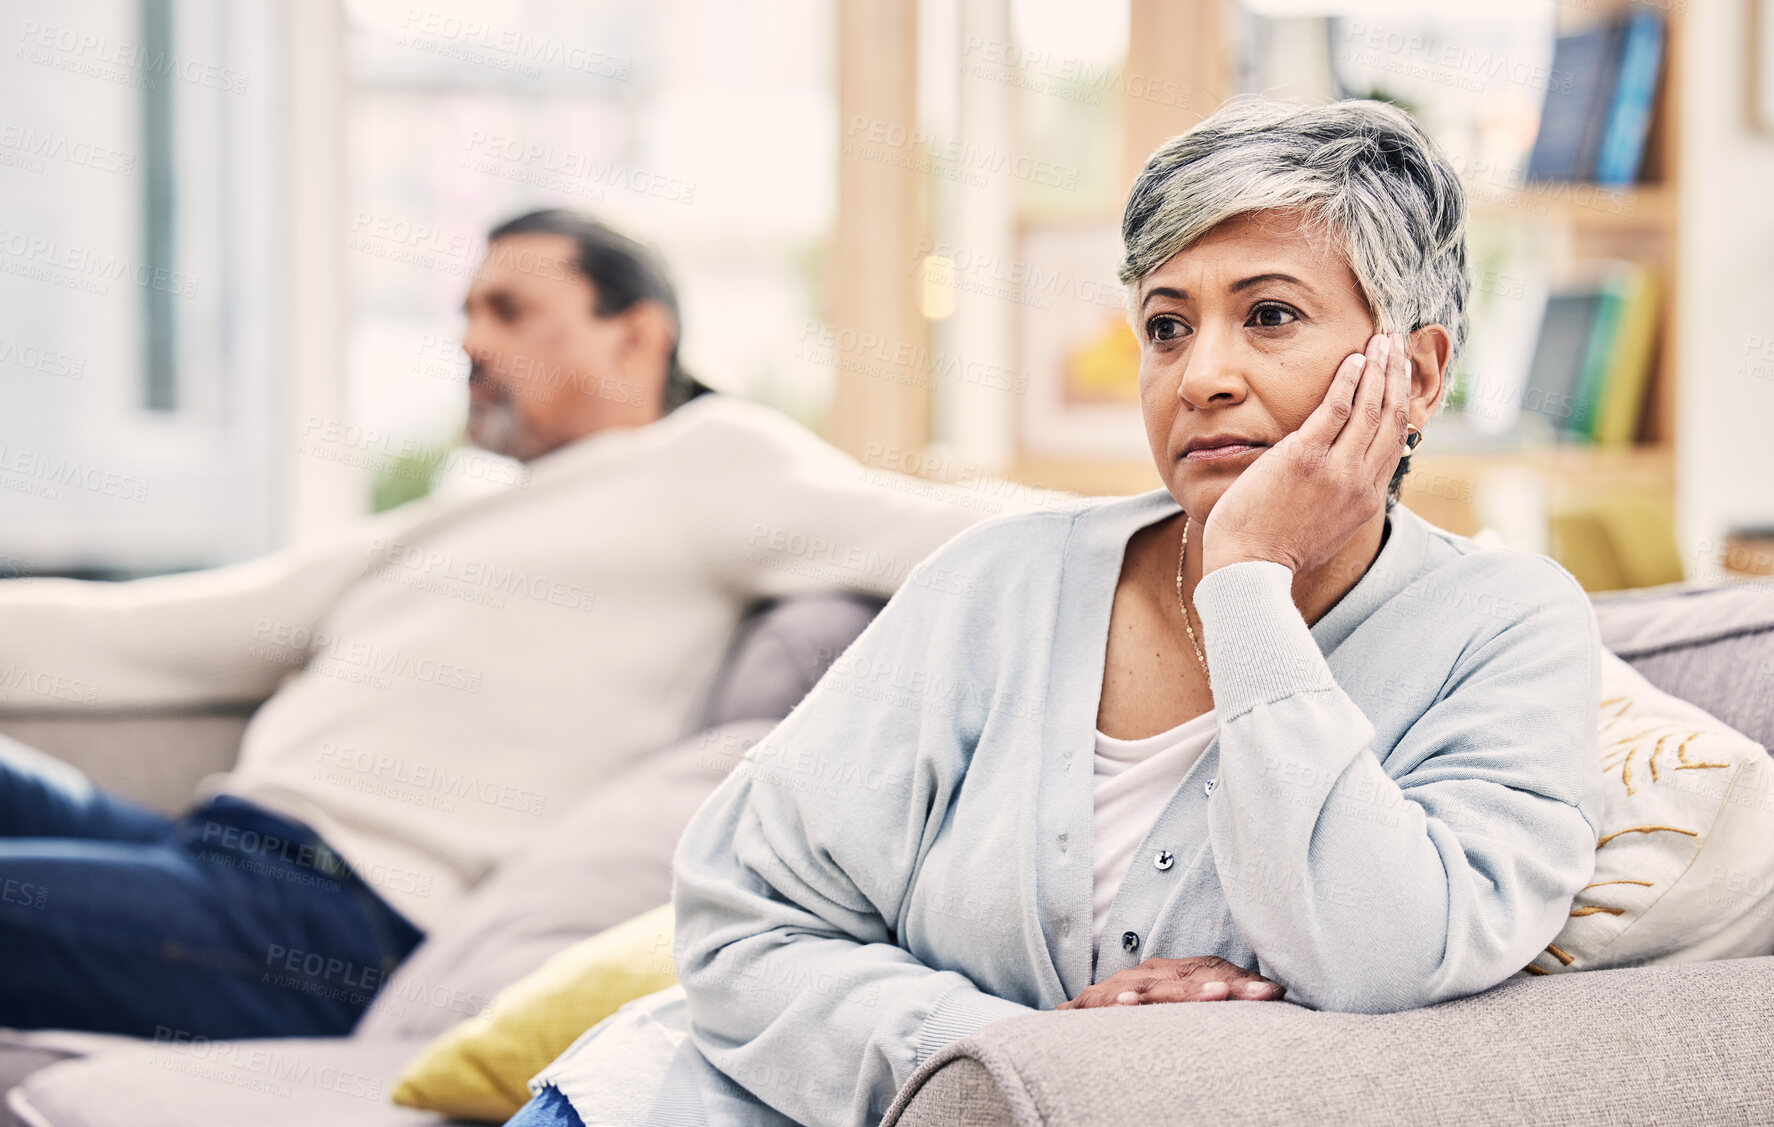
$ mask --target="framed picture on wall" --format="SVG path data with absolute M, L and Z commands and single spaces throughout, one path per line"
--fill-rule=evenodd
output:
M 1029 377 L 1020 418 L 1020 443 L 1026 457 L 1135 459 L 1149 457 L 1139 406 L 1137 342 L 1128 324 L 1122 287 L 1114 277 L 1121 250 L 1119 231 L 1112 223 L 1026 226 L 1019 235 L 1018 257 L 1026 272 L 1019 333 L 1020 364 Z

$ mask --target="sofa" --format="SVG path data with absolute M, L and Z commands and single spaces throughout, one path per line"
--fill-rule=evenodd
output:
M 793 707 L 884 604 L 872 595 L 805 594 L 756 604 L 741 618 L 688 737 L 643 759 L 582 800 L 536 842 L 483 879 L 389 978 L 349 1038 L 208 1042 L 172 1032 L 161 1043 L 118 1036 L 51 1030 L 0 1030 L 0 1125 L 179 1125 L 437 1124 L 439 1117 L 394 1106 L 388 1096 L 405 1065 L 437 1034 L 485 1008 L 495 994 L 564 948 L 670 900 L 670 856 L 685 823 L 746 750 Z M 77 765 L 100 784 L 168 814 L 185 808 L 202 777 L 232 763 L 252 708 L 245 706 L 217 711 L 0 716 L 0 732 Z
M 1774 989 L 1774 951 L 1757 957 L 1513 979 L 1479 995 L 1385 1016 L 1323 1013 L 1283 1001 L 1123 1007 L 1028 1015 L 995 1023 L 935 1054 L 908 1079 L 884 1118 L 883 1126 L 1206 1124 L 1741 1124 L 1774 1122 L 1774 1038 L 1762 1018 Z M 435 1123 L 437 1118 L 389 1104 L 391 1080 L 431 1034 L 459 1016 L 423 1003 L 405 1014 L 372 1013 L 349 1038 L 176 1046 L 49 1032 L 0 1038 L 0 1081 L 19 1120 L 40 1127 L 65 1127 Z M 613 820 L 649 851 L 670 840 L 730 765 L 730 751 L 767 730 L 866 623 L 877 604 L 828 596 L 768 608 L 741 633 L 698 737 L 648 760 L 632 784 L 651 800 L 593 801 L 571 818 L 573 834 L 597 836 Z M 1774 741 L 1774 582 L 1672 586 L 1595 597 L 1604 643 L 1660 688 L 1689 700 L 1767 747 Z M 562 922 L 553 889 L 526 901 L 512 889 L 536 886 L 538 867 L 559 874 L 615 857 L 606 841 L 583 846 L 565 870 L 557 856 L 519 857 L 477 888 L 457 919 L 427 940 L 384 990 L 420 983 L 416 997 L 480 997 L 583 934 L 663 902 L 670 895 L 667 864 L 567 901 L 600 909 Z M 102 780 L 175 794 L 189 785 L 128 775 L 141 765 L 95 759 L 102 719 L 76 737 L 47 723 L 0 722 L 0 728 L 77 761 Z M 225 763 L 228 733 L 213 729 L 203 754 L 178 736 L 181 724 L 219 722 L 162 717 L 164 735 L 143 736 L 165 755 Z

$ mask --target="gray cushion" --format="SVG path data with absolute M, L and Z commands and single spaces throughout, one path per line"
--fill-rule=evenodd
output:
M 860 634 L 884 604 L 884 600 L 859 594 L 831 593 L 802 595 L 755 606 L 736 633 L 735 641 L 722 667 L 698 730 L 717 727 L 730 721 L 763 717 L 781 719 L 803 698 L 840 653 Z
M 1752 581 L 1712 587 L 1673 586 L 1596 597 L 1593 601 L 1603 642 L 1658 687 L 1701 708 L 1768 748 L 1774 749 L 1774 581 Z
M 1436 1124 L 1442 1127 L 1519 1123 L 1564 1127 L 1620 1124 L 1701 1125 L 1767 1123 L 1774 1103 L 1774 1055 L 1765 1017 L 1767 996 L 1774 991 L 1774 957 L 1511 980 L 1481 995 L 1387 1016 L 1318 1012 L 1285 1002 L 1211 1002 L 1044 1012 L 999 1021 L 937 1052 L 907 1080 L 881 1127 L 979 1127 L 983 1125 L 1117 1127 L 1133 1124 Z
M 359 1043 L 340 1039 L 270 1039 L 182 1044 L 139 1043 L 85 1059 L 49 1065 L 8 1094 L 8 1104 L 22 1121 L 35 1127 L 411 1127 L 442 1122 L 433 1114 L 397 1107 L 389 1101 L 394 1079 L 422 1045 L 414 1042 Z

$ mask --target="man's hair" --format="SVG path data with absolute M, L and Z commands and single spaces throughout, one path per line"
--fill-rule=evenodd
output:
M 488 244 L 506 237 L 531 233 L 567 236 L 576 244 L 574 267 L 591 283 L 595 296 L 594 316 L 607 317 L 624 312 L 640 302 L 651 301 L 663 306 L 671 317 L 674 335 L 664 386 L 664 411 L 668 413 L 689 400 L 712 391 L 683 368 L 678 354 L 682 331 L 677 295 L 663 260 L 649 247 L 609 227 L 587 213 L 561 208 L 538 210 L 508 220 L 489 231 Z
M 1455 168 L 1432 139 L 1406 112 L 1383 102 L 1355 99 L 1305 106 L 1253 95 L 1235 98 L 1192 128 L 1164 143 L 1149 159 L 1131 189 L 1122 223 L 1124 252 L 1118 278 L 1130 287 L 1223 221 L 1267 209 L 1301 208 L 1314 232 L 1327 236 L 1347 260 L 1380 332 L 1406 332 L 1438 323 L 1449 331 L 1451 346 L 1441 391 L 1431 409 L 1431 418 L 1445 402 L 1455 361 L 1464 346 L 1467 331 L 1466 198 Z M 1411 459 L 1404 459 L 1390 483 L 1388 505 L 1395 499 Z

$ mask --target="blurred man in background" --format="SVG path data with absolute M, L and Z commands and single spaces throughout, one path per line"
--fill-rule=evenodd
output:
M 166 1027 L 213 1037 L 344 1034 L 376 985 L 474 884 L 623 766 L 686 735 L 743 611 L 758 598 L 841 588 L 889 596 L 920 560 L 987 510 L 867 481 L 861 466 L 781 414 L 702 386 L 680 366 L 678 302 L 663 266 L 650 251 L 583 214 L 557 210 L 524 215 L 495 229 L 466 299 L 470 442 L 525 464 L 515 487 L 467 498 L 428 497 L 356 524 L 327 541 L 226 568 L 109 585 L 51 578 L 0 583 L 0 666 L 27 673 L 0 681 L 0 711 L 219 705 L 260 700 L 233 771 L 207 779 L 192 810 L 173 820 L 97 790 L 72 767 L 0 738 L 0 879 L 20 893 L 0 899 L 0 1026 L 79 1028 L 145 1035 Z M 69 702 L 37 689 L 44 677 L 89 686 Z

